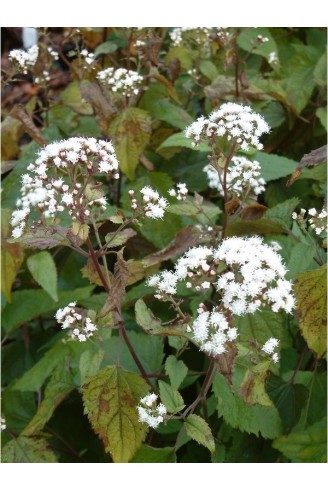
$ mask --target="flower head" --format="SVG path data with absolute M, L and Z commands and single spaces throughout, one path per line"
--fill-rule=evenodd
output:
M 150 393 L 141 399 L 137 408 L 139 419 L 139 421 L 146 424 L 150 427 L 155 429 L 163 422 L 165 417 L 167 413 L 167 408 L 161 403 L 157 404 L 158 395 L 154 393 Z
M 143 77 L 134 71 L 121 68 L 115 69 L 111 67 L 104 70 L 98 72 L 97 77 L 100 82 L 110 88 L 112 92 L 120 94 L 127 97 L 130 97 L 139 93 L 140 87 L 143 80 Z
M 57 322 L 61 324 L 62 329 L 70 329 L 70 337 L 73 339 L 77 339 L 81 342 L 85 341 L 93 335 L 97 328 L 89 317 L 83 315 L 77 311 L 76 306 L 76 302 L 71 302 L 65 307 L 58 310 L 55 315 Z

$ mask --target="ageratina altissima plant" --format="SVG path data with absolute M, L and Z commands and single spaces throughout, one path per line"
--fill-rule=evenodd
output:
M 93 138 L 83 138 L 75 137 L 67 140 L 51 143 L 41 150 L 35 162 L 30 164 L 27 168 L 31 173 L 26 173 L 22 177 L 21 198 L 16 202 L 18 209 L 12 213 L 11 223 L 13 227 L 12 236 L 16 238 L 22 236 L 32 210 L 37 209 L 40 214 L 40 218 L 36 224 L 43 224 L 48 218 L 53 219 L 59 214 L 66 210 L 73 220 L 77 219 L 83 223 L 88 222 L 95 208 L 106 209 L 107 201 L 101 191 L 92 192 L 90 187 L 93 176 L 102 175 L 116 180 L 119 176 L 118 169 L 118 163 L 113 146 L 110 142 Z
M 113 92 L 127 97 L 131 97 L 139 94 L 140 88 L 143 81 L 143 77 L 134 71 L 123 68 L 115 69 L 111 67 L 101 71 L 97 73 L 97 77 L 100 82 L 107 87 Z

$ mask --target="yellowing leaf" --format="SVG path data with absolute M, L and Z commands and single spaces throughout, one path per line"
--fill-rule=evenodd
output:
M 85 278 L 89 279 L 90 283 L 98 285 L 103 287 L 103 284 L 96 269 L 93 261 L 89 258 L 86 265 L 81 269 L 82 277 Z M 106 277 L 106 271 L 104 266 L 100 265 L 99 266 L 102 271 L 104 276 Z
M 193 415 L 189 415 L 184 425 L 185 428 L 188 435 L 197 442 L 202 445 L 209 449 L 212 454 L 215 450 L 214 439 L 209 426 L 201 417 L 195 414 L 191 414 Z
M 2 449 L 1 460 L 2 463 L 56 463 L 57 459 L 55 454 L 47 445 L 47 441 L 43 438 L 36 438 L 21 436 L 7 443 Z
M 136 407 L 140 400 L 148 391 L 148 384 L 137 374 L 125 371 L 118 367 L 112 366 L 108 366 L 96 375 L 92 377 L 88 384 L 83 386 L 83 400 L 86 413 L 94 430 L 98 435 L 104 444 L 106 452 L 110 452 L 114 462 L 128 462 L 133 456 L 144 440 L 147 432 L 147 427 L 139 422 Z
M 326 313 L 327 303 L 327 291 L 326 274 L 327 266 L 325 265 L 319 269 L 302 273 L 298 275 L 294 288 L 296 299 L 296 312 L 299 319 L 301 333 L 305 339 L 310 349 L 316 353 L 319 358 L 326 352 L 327 324 L 327 317 Z
M 86 224 L 82 224 L 76 221 L 72 223 L 71 230 L 71 231 L 73 235 L 78 237 L 81 241 L 82 243 L 86 241 L 88 237 L 89 233 L 89 226 Z
M 149 141 L 151 132 L 151 119 L 147 112 L 138 108 L 128 108 L 123 111 L 110 122 L 108 129 L 108 135 L 112 138 L 116 151 L 119 163 L 120 170 L 127 175 L 129 179 L 133 179 L 136 167 L 137 167 L 139 158 Z
M 1 235 L 2 239 L 1 256 L 1 269 L 2 273 L 1 282 L 1 290 L 9 303 L 11 303 L 11 289 L 17 275 L 24 259 L 24 253 L 22 245 L 18 243 L 10 243 L 5 240 L 10 234 L 10 227 L 9 223 L 11 215 L 11 209 L 3 209 L 1 215 Z
M 105 237 L 106 244 L 108 248 L 114 248 L 122 245 L 131 238 L 137 234 L 136 231 L 130 228 L 127 228 L 119 232 L 114 232 L 108 233 Z
M 266 406 L 271 406 L 272 402 L 269 397 L 265 390 L 265 381 L 267 377 L 270 364 L 271 361 L 265 361 L 247 370 L 244 378 L 240 386 L 239 391 L 240 396 L 241 396 L 246 404 L 251 405 L 258 404 Z

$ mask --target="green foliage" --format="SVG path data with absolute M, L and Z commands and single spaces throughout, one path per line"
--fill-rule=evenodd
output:
M 58 462 L 55 453 L 48 447 L 46 439 L 42 438 L 36 438 L 21 436 L 9 442 L 4 446 L 1 457 L 2 463 L 54 463 Z
M 2 187 L 1 240 L 3 348 L 2 363 L 2 416 L 7 427 L 2 434 L 2 462 L 41 462 L 222 463 L 325 462 L 327 402 L 326 360 L 326 233 L 317 235 L 308 222 L 312 215 L 306 214 L 303 221 L 291 214 L 315 208 L 319 213 L 325 204 L 327 176 L 325 157 L 327 121 L 327 33 L 325 28 L 229 28 L 207 34 L 197 28 L 181 32 L 181 42 L 175 46 L 170 37 L 172 28 L 106 28 L 39 29 L 40 53 L 36 65 L 25 75 L 16 73 L 8 59 L 8 50 L 17 48 L 4 28 L 3 59 Z M 237 340 L 227 343 L 227 351 L 213 359 L 197 346 L 191 330 L 201 301 L 209 311 L 218 304 L 227 313 L 214 286 L 206 289 L 206 281 L 226 270 L 221 262 L 190 277 L 190 285 L 179 284 L 175 298 L 155 296 L 146 279 L 154 274 L 173 270 L 175 262 L 193 246 L 218 247 L 223 237 L 261 235 L 265 243 L 277 242 L 297 304 L 291 314 L 261 306 L 254 314 L 232 315 L 228 323 L 238 329 Z M 88 202 L 105 196 L 108 204 L 105 209 L 96 201 L 89 216 L 77 205 L 72 216 L 65 210 L 50 217 L 32 207 L 23 235 L 13 240 L 11 215 L 21 194 L 22 178 L 45 144 L 77 136 L 111 140 L 119 160 L 119 179 L 77 165 L 70 176 L 66 167 L 50 169 L 51 177 L 74 181 L 74 195 L 86 195 Z M 263 117 L 272 129 L 260 138 L 264 149 L 240 151 L 236 154 L 259 162 L 266 191 L 256 197 L 247 187 L 240 196 L 229 188 L 228 197 L 209 187 L 204 168 L 209 162 L 223 167 L 232 146 L 226 137 L 201 140 L 197 147 L 185 134 L 186 127 L 228 102 L 246 105 Z M 128 98 L 98 82 L 97 73 L 109 67 L 136 70 L 143 78 L 139 92 Z M 70 339 L 71 328 L 63 329 L 54 316 L 57 310 L 75 301 L 80 327 L 88 316 L 97 327 L 91 339 Z M 168 408 L 162 422 L 153 430 L 138 420 L 137 404 L 148 392 L 158 395 L 157 401 Z M 162 220 L 142 216 L 142 187 L 150 186 L 169 202 Z M 279 340 L 277 364 L 261 348 L 271 337 Z M 190 189 L 185 201 L 168 194 L 180 182 Z M 48 46 L 59 51 L 67 60 L 49 61 Z M 89 65 L 80 51 L 85 48 L 95 56 Z M 43 70 L 49 71 L 50 81 L 36 82 Z M 131 208 L 133 190 L 138 209 Z M 57 190 L 58 203 L 65 189 Z
M 106 452 L 110 452 L 114 462 L 129 462 L 145 438 L 147 430 L 146 426 L 139 422 L 136 407 L 141 397 L 145 395 L 148 390 L 146 382 L 139 376 L 134 373 L 128 372 L 114 366 L 108 366 L 91 378 L 87 384 L 83 386 L 83 398 L 85 411 L 93 428 L 103 442 Z
M 51 297 L 54 301 L 58 301 L 57 286 L 57 274 L 56 265 L 50 253 L 45 251 L 31 256 L 27 258 L 27 265 L 30 272 L 32 276 L 35 280 Z
M 322 420 L 309 427 L 305 430 L 297 432 L 293 432 L 287 436 L 283 436 L 277 439 L 273 442 L 273 446 L 294 463 L 323 463 L 327 462 L 327 419 L 322 419 Z
M 187 434 L 195 441 L 209 449 L 212 454 L 215 449 L 214 439 L 212 435 L 211 430 L 207 423 L 199 416 L 195 414 L 190 414 L 187 418 L 184 424 Z

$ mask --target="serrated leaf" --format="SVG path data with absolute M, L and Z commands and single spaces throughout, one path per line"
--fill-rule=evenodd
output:
M 240 333 L 239 340 L 246 343 L 253 342 L 262 345 L 271 337 L 277 338 L 284 342 L 287 334 L 284 331 L 284 318 L 280 313 L 275 313 L 270 309 L 264 308 L 253 314 L 247 314 L 240 317 L 236 317 L 235 323 Z
M 174 356 L 170 354 L 165 362 L 165 372 L 169 377 L 171 385 L 173 389 L 177 390 L 186 376 L 188 372 L 188 368 L 183 361 L 179 360 Z
M 136 453 L 130 462 L 131 463 L 176 463 L 176 456 L 174 447 L 165 447 L 157 448 L 149 446 L 143 443 L 140 448 Z
M 11 209 L 1 209 L 1 269 L 2 273 L 1 278 L 1 290 L 9 303 L 11 302 L 11 290 L 16 277 L 24 260 L 24 251 L 22 246 L 18 243 L 9 243 L 6 238 L 10 237 L 11 231 L 10 223 L 11 213 Z
M 110 122 L 108 129 L 108 135 L 112 138 L 116 151 L 119 163 L 120 170 L 127 175 L 129 179 L 133 179 L 140 155 L 144 150 L 149 141 L 151 132 L 151 118 L 147 112 L 138 108 L 128 108 L 123 111 Z
M 213 436 L 210 428 L 206 421 L 199 416 L 195 414 L 190 414 L 187 418 L 184 424 L 187 434 L 194 440 L 200 444 L 206 447 L 213 454 L 215 450 L 215 445 Z
M 80 288 L 70 291 L 59 291 L 58 296 L 58 302 L 55 302 L 46 292 L 41 289 L 35 289 L 15 291 L 12 295 L 12 304 L 7 304 L 3 311 L 2 318 L 2 324 L 5 331 L 10 331 L 25 323 L 27 323 L 33 319 L 57 309 L 66 306 L 69 302 L 87 298 L 90 296 L 94 288 L 95 287 L 88 287 Z
M 160 380 L 159 383 L 160 398 L 162 402 L 170 413 L 176 413 L 183 409 L 185 406 L 183 399 L 180 393 L 176 390 L 166 383 Z
M 118 367 L 108 366 L 93 377 L 87 384 L 83 386 L 83 401 L 86 413 L 94 430 L 103 442 L 106 452 L 110 452 L 114 462 L 129 462 L 145 438 L 147 430 L 147 427 L 139 422 L 136 407 L 140 400 L 148 391 L 148 385 L 139 375 L 125 371 Z
M 32 368 L 25 372 L 23 376 L 13 385 L 13 390 L 28 391 L 38 391 L 42 386 L 45 381 L 53 371 L 55 367 L 62 363 L 68 352 L 68 348 L 66 344 L 59 342 L 47 351 L 44 355 Z
M 252 433 L 257 435 L 261 434 L 264 439 L 272 439 L 282 434 L 283 430 L 281 421 L 277 409 L 272 406 L 271 407 L 258 405 L 248 406 L 236 395 L 232 392 L 227 381 L 223 375 L 217 374 L 213 384 L 213 390 L 218 400 L 218 415 L 223 417 L 224 421 L 233 428 L 237 428 L 243 432 Z
M 326 280 L 327 266 L 326 264 L 319 269 L 302 273 L 297 276 L 297 280 L 294 286 L 294 291 L 296 298 L 296 313 L 299 319 L 300 329 L 302 334 L 311 350 L 315 352 L 318 357 L 322 357 L 326 351 L 327 343 L 327 318 L 326 314 L 327 304 L 327 284 Z
M 323 463 L 327 462 L 327 419 L 325 418 L 302 431 L 293 432 L 287 436 L 280 437 L 273 442 L 273 447 L 280 451 L 294 463 Z
M 62 246 L 69 245 L 69 240 L 67 239 L 68 229 L 62 228 L 56 225 L 53 226 L 45 227 L 27 230 L 23 232 L 25 233 L 19 238 L 11 241 L 13 243 L 19 243 L 27 247 L 41 249 L 49 249 L 58 246 Z
M 95 351 L 90 349 L 82 353 L 79 361 L 80 383 L 82 386 L 86 382 L 88 378 L 95 375 L 99 370 L 99 368 L 104 357 L 105 352 L 101 349 Z
M 22 435 L 27 436 L 33 435 L 42 430 L 45 425 L 51 417 L 56 408 L 63 400 L 75 387 L 70 373 L 67 369 L 64 364 L 59 364 L 54 371 L 45 389 L 44 397 L 36 413 L 32 419 L 22 432 Z
M 117 233 L 118 232 L 113 232 L 106 234 L 105 239 L 107 247 L 108 248 L 113 248 L 121 246 L 124 244 L 131 238 L 137 234 L 136 231 L 130 228 L 127 228 L 123 230 Z
M 19 437 L 7 443 L 2 449 L 1 460 L 2 463 L 57 463 L 57 458 L 54 452 L 48 447 L 46 439 L 42 438 L 35 438 L 20 436 Z
M 261 177 L 267 182 L 285 177 L 293 173 L 299 163 L 288 158 L 273 154 L 272 153 L 268 154 L 258 150 L 255 154 L 253 159 L 257 161 L 261 164 Z
M 271 406 L 272 403 L 265 389 L 265 381 L 268 375 L 271 361 L 265 361 L 251 368 L 246 370 L 245 376 L 239 388 L 239 393 L 242 398 L 247 405 L 253 405 L 257 404 L 265 406 Z
M 88 237 L 90 228 L 87 224 L 81 224 L 80 222 L 74 221 L 71 226 L 70 230 L 73 235 L 78 237 L 82 243 L 86 241 Z
M 158 335 L 165 336 L 169 335 L 178 336 L 185 336 L 185 325 L 168 325 L 162 325 L 160 320 L 154 316 L 152 312 L 147 306 L 141 297 L 135 304 L 135 310 L 136 320 L 137 324 L 141 326 L 145 332 L 151 335 Z
M 58 301 L 57 284 L 57 271 L 55 262 L 50 253 L 46 251 L 42 251 L 27 258 L 27 265 L 30 272 L 32 276 L 35 280 L 51 297 L 54 301 Z
M 292 222 L 292 216 L 291 218 L 292 213 L 300 202 L 298 198 L 295 197 L 280 203 L 273 207 L 267 210 L 264 215 L 264 218 L 274 219 L 283 225 L 288 229 L 289 229 Z
M 259 28 L 249 28 L 242 30 L 237 39 L 238 46 L 247 52 L 254 54 L 260 55 L 269 60 L 271 52 L 277 53 L 277 45 L 268 28 L 264 27 Z M 258 37 L 260 35 L 268 39 L 268 41 L 264 42 L 259 42 Z

